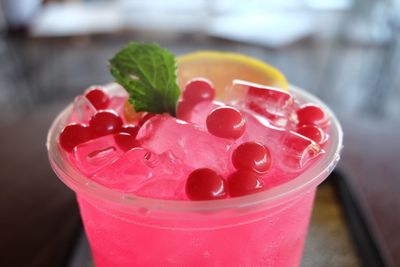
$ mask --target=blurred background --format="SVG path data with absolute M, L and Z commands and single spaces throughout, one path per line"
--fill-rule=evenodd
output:
M 55 176 L 48 165 L 45 147 L 45 136 L 52 119 L 66 104 L 92 84 L 103 84 L 112 81 L 106 62 L 118 49 L 129 41 L 156 42 L 178 55 L 198 50 L 215 50 L 239 52 L 261 59 L 279 68 L 292 83 L 314 93 L 331 107 L 343 124 L 345 135 L 345 145 L 342 159 L 336 171 L 319 189 L 302 266 L 400 266 L 400 214 L 400 165 L 400 44 L 400 0 L 255 0 L 239 1 L 217 0 L 145 0 L 64 0 L 1 0 L 0 9 L 0 159 L 0 266 L 87 266 L 90 256 L 82 230 L 74 196 Z

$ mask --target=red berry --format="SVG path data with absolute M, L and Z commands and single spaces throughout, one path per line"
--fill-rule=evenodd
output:
M 209 80 L 201 78 L 195 78 L 188 82 L 185 87 L 182 98 L 185 101 L 195 104 L 205 100 L 213 100 L 215 96 L 215 90 L 212 84 Z
M 127 133 L 135 137 L 135 139 L 140 128 L 138 126 L 134 125 L 126 125 L 122 126 L 122 127 L 120 131 L 124 133 Z
M 145 122 L 151 118 L 156 115 L 156 114 L 145 112 L 139 120 L 138 125 L 139 127 L 142 126 Z
M 247 170 L 238 170 L 230 175 L 227 180 L 228 185 L 228 189 L 230 196 L 234 197 L 241 196 L 258 192 L 263 190 L 263 183 L 262 179 L 258 177 L 255 173 Z
M 206 122 L 207 128 L 210 133 L 218 137 L 234 139 L 238 139 L 244 133 L 245 129 L 245 120 L 239 111 L 235 108 L 227 106 L 219 107 L 213 110 L 207 117 Z
M 301 135 L 306 137 L 312 140 L 318 144 L 320 144 L 324 143 L 325 139 L 325 135 L 324 131 L 320 128 L 316 126 L 312 125 L 301 126 L 297 131 L 297 133 L 301 134 Z
M 324 110 L 320 107 L 316 105 L 310 104 L 309 104 L 302 107 L 298 110 L 297 109 L 297 114 L 299 125 L 318 125 L 325 124 L 327 121 L 327 116 Z
M 210 169 L 206 168 L 200 168 L 202 169 L 197 169 L 192 172 L 187 179 L 185 187 L 186 193 L 190 200 L 209 200 L 225 198 L 227 195 L 225 191 L 225 183 L 223 178 L 214 171 Z
M 135 147 L 139 147 L 139 144 L 135 137 L 128 133 L 122 132 L 121 132 L 114 135 L 114 139 L 117 144 L 123 151 L 127 151 Z
M 139 143 L 136 139 L 137 134 L 139 130 L 139 127 L 135 125 L 123 125 L 119 133 L 115 134 L 114 137 L 115 141 L 120 148 L 125 151 L 127 151 L 135 147 L 139 147 Z
M 106 93 L 102 90 L 99 88 L 94 88 L 87 92 L 85 96 L 92 104 L 97 110 L 104 109 L 106 109 L 108 106 L 110 102 L 110 100 Z
M 85 142 L 90 140 L 92 137 L 90 128 L 86 125 L 78 124 L 74 123 L 66 126 L 62 131 L 59 136 L 59 142 L 62 148 L 67 151 L 70 152 L 78 145 Z
M 268 171 L 271 165 L 271 155 L 269 149 L 263 145 L 259 143 L 255 142 L 245 142 L 240 145 L 233 151 L 232 158 L 232 163 L 236 169 L 241 169 L 253 171 L 260 173 L 264 173 Z
M 112 134 L 116 133 L 120 131 L 122 127 L 122 121 L 118 114 L 116 112 L 109 110 L 101 110 L 103 111 L 98 111 L 91 119 L 89 123 L 94 137 L 98 137 L 103 136 L 108 134 Z

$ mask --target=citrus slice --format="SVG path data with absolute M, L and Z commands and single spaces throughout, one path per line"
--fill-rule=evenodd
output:
M 217 97 L 222 97 L 225 90 L 232 85 L 232 81 L 235 79 L 239 79 L 270 86 L 273 86 L 284 90 L 288 90 L 288 84 L 284 75 L 274 67 L 268 64 L 254 58 L 240 54 L 223 52 L 209 51 L 200 51 L 181 56 L 177 58 L 178 72 L 178 83 L 180 88 L 184 88 L 185 84 L 190 80 L 197 77 L 203 77 L 209 79 L 214 85 L 217 91 Z

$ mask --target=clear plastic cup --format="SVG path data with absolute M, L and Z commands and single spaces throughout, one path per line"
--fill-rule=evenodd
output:
M 96 267 L 159 266 L 267 266 L 288 267 L 299 266 L 317 186 L 332 172 L 340 157 L 343 136 L 340 124 L 330 109 L 313 95 L 293 86 L 289 89 L 296 97 L 321 106 L 325 109 L 331 121 L 330 140 L 324 148 L 327 152 L 295 179 L 266 191 L 241 197 L 209 201 L 185 201 L 150 199 L 122 193 L 94 183 L 76 170 L 65 160 L 66 156 L 57 144 L 57 137 L 72 107 L 68 106 L 54 121 L 48 133 L 47 146 L 51 165 L 60 179 L 76 193 L 84 226 L 90 245 Z

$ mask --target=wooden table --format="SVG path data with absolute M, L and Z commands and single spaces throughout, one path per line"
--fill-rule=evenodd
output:
M 61 183 L 52 171 L 49 165 L 45 146 L 46 134 L 51 121 L 60 109 L 60 105 L 38 109 L 23 119 L 0 127 L 1 150 L 0 155 L 1 168 L 0 181 L 0 266 L 63 266 L 68 260 L 79 230 L 80 220 L 74 194 Z

